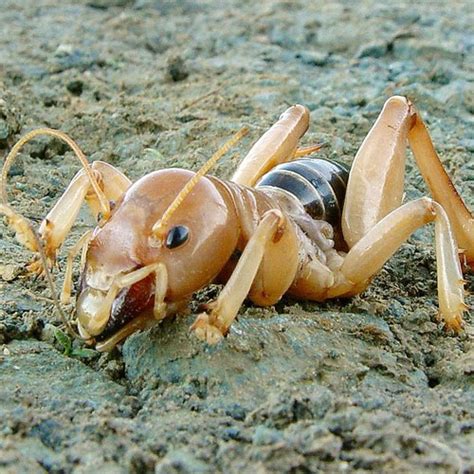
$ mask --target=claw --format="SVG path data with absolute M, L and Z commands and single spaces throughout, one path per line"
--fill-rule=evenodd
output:
M 464 325 L 463 316 L 462 318 L 463 313 L 470 308 L 464 303 L 460 303 L 457 311 L 453 314 L 446 316 L 441 313 L 438 315 L 438 319 L 444 323 L 444 329 L 447 331 L 451 331 L 458 335 L 462 332 Z
M 27 273 L 32 275 L 36 277 L 45 277 L 45 270 L 41 258 L 37 256 L 26 266 Z M 49 270 L 52 271 L 55 265 L 55 261 L 47 257 L 48 267 Z
M 27 267 L 27 273 L 35 276 L 38 277 L 44 276 L 45 273 L 43 265 L 40 259 L 34 259 Z
M 193 324 L 190 329 L 200 340 L 206 342 L 211 345 L 214 345 L 221 341 L 224 337 L 224 335 L 220 328 L 219 328 L 210 322 L 210 316 L 205 313 L 201 313 Z
M 15 237 L 20 244 L 22 244 L 29 249 L 33 251 L 38 251 L 36 240 L 31 227 L 26 219 L 22 216 L 11 209 L 10 206 L 4 204 L 0 204 L 0 214 L 4 214 L 6 217 L 8 222 L 8 226 L 15 231 Z

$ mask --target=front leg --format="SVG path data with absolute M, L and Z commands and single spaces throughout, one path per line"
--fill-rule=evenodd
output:
M 272 210 L 265 213 L 256 230 L 247 244 L 229 280 L 215 302 L 210 305 L 212 309 L 210 314 L 203 313 L 198 316 L 191 328 L 198 338 L 210 344 L 214 344 L 220 341 L 227 333 L 242 303 L 247 296 L 253 284 L 266 250 L 274 238 L 278 238 L 284 222 L 281 212 L 276 210 Z
M 118 200 L 131 183 L 122 173 L 110 165 L 102 162 L 96 162 L 91 166 L 77 144 L 66 134 L 57 130 L 46 128 L 41 128 L 29 132 L 16 143 L 6 158 L 2 168 L 0 184 L 0 213 L 6 215 L 9 225 L 16 233 L 17 240 L 26 247 L 35 252 L 45 253 L 41 260 L 47 260 L 50 266 L 54 263 L 57 250 L 63 242 L 74 222 L 84 199 L 89 203 L 92 213 L 97 217 L 101 212 L 106 219 L 110 214 L 110 201 Z M 42 244 L 38 239 L 28 220 L 9 205 L 6 188 L 8 173 L 13 162 L 21 148 L 28 142 L 39 135 L 46 135 L 53 136 L 67 143 L 83 165 L 83 169 L 78 172 L 58 202 L 43 221 L 40 227 L 40 235 Z M 42 272 L 42 264 L 39 260 L 33 264 L 30 269 L 35 272 Z
M 81 170 L 75 176 L 66 190 L 42 222 L 40 226 L 39 232 L 45 244 L 45 250 L 49 259 L 54 262 L 57 251 L 64 241 L 76 219 L 83 202 L 86 201 L 94 217 L 98 219 L 100 215 L 100 203 L 95 192 L 91 188 L 89 178 L 85 170 Z M 113 203 L 119 199 L 132 183 L 123 173 L 105 162 L 97 161 L 90 166 L 107 200 Z

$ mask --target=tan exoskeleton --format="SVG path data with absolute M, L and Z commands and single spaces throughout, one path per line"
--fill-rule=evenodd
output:
M 208 311 L 199 315 L 192 327 L 196 335 L 209 343 L 215 343 L 226 335 L 246 296 L 256 305 L 273 305 L 285 294 L 316 301 L 358 294 L 366 288 L 373 277 L 414 230 L 434 220 L 435 227 L 440 315 L 447 329 L 460 331 L 464 309 L 463 282 L 458 246 L 467 265 L 474 266 L 474 219 L 455 190 L 436 153 L 421 117 L 410 102 L 402 97 L 392 97 L 387 102 L 352 164 L 342 211 L 331 224 L 311 217 L 309 209 L 320 197 L 322 205 L 334 189 L 319 193 L 317 183 L 327 187 L 327 181 L 308 178 L 305 173 L 326 173 L 332 165 L 323 165 L 314 172 L 311 160 L 294 161 L 302 172 L 283 164 L 317 150 L 318 146 L 298 149 L 298 142 L 309 126 L 309 111 L 301 105 L 290 107 L 253 147 L 229 182 L 205 175 L 210 167 L 244 132 L 240 133 L 226 145 L 197 173 L 180 169 L 167 169 L 150 173 L 133 184 L 118 170 L 103 162 L 94 162 L 90 167 L 75 143 L 61 132 L 47 129 L 31 132 L 15 145 L 5 163 L 2 176 L 2 203 L 0 209 L 6 215 L 18 238 L 32 250 L 43 254 L 42 261 L 35 269 L 46 271 L 45 264 L 53 265 L 58 250 L 73 225 L 84 199 L 100 222 L 94 231 L 83 236 L 69 254 L 62 300 L 69 300 L 73 256 L 83 250 L 83 267 L 76 304 L 77 324 L 81 337 L 102 350 L 108 350 L 134 331 L 182 310 L 194 292 L 217 279 L 226 283 L 216 301 L 208 305 Z M 41 225 L 38 239 L 27 220 L 8 206 L 5 189 L 7 173 L 14 157 L 24 143 L 39 133 L 52 134 L 68 142 L 84 165 Z M 422 198 L 402 205 L 407 139 L 433 198 Z M 302 202 L 298 193 L 277 183 L 292 178 L 303 194 L 310 193 L 314 201 Z M 344 188 L 346 182 L 335 172 L 328 180 Z M 342 193 L 332 203 L 332 211 L 342 205 Z M 286 166 L 277 177 L 273 170 L 277 165 Z

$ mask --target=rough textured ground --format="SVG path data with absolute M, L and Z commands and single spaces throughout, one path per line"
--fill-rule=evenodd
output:
M 10 231 L 2 225 L 0 251 L 0 472 L 152 472 L 161 473 L 254 472 L 474 472 L 474 361 L 472 312 L 466 315 L 466 332 L 458 338 L 443 332 L 438 322 L 432 227 L 417 233 L 395 256 L 361 297 L 319 305 L 285 300 L 269 310 L 246 305 L 226 341 L 212 349 L 188 336 L 191 315 L 129 338 L 122 348 L 90 359 L 66 357 L 53 335 L 56 321 L 44 282 L 27 278 L 23 267 L 30 257 L 13 239 Z M 0 147 L 4 155 L 22 133 L 42 125 L 65 130 L 78 141 L 91 160 L 103 159 L 117 166 L 133 179 L 161 167 L 179 166 L 195 169 L 234 131 L 246 123 L 252 131 L 232 155 L 237 159 L 289 104 L 300 102 L 311 108 L 312 124 L 304 143 L 327 142 L 323 155 L 349 163 L 388 95 L 407 94 L 422 111 L 449 172 L 468 203 L 474 207 L 474 112 L 472 4 L 468 1 L 434 2 L 330 2 L 99 0 L 63 1 L 3 0 L 0 14 Z M 12 169 L 9 190 L 12 202 L 32 219 L 39 222 L 79 167 L 62 143 L 41 138 L 28 146 Z M 425 194 L 425 187 L 411 160 L 408 162 L 407 199 Z M 236 161 L 229 158 L 214 171 L 221 177 L 230 176 Z M 91 223 L 85 211 L 67 246 Z M 214 287 L 195 298 L 202 300 L 216 295 Z M 474 278 L 467 276 L 467 287 L 474 288 Z

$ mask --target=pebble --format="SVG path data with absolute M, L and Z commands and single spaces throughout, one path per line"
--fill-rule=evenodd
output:
M 189 76 L 189 72 L 185 63 L 181 56 L 170 56 L 167 61 L 167 76 L 171 81 L 175 82 L 179 82 L 185 80 Z
M 167 454 L 155 467 L 155 474 L 172 474 L 176 473 L 189 474 L 206 474 L 214 472 L 207 464 L 199 460 L 190 453 L 185 450 L 176 450 Z
M 128 5 L 132 5 L 133 4 L 135 0 L 89 0 L 87 3 L 88 6 L 93 8 L 100 9 L 107 9 L 113 7 L 124 7 Z
M 357 58 L 362 58 L 366 57 L 379 58 L 384 57 L 388 50 L 387 44 L 383 42 L 373 42 L 362 46 L 359 50 L 356 55 Z
M 0 119 L 0 140 L 5 140 L 8 138 L 9 134 L 9 129 L 8 125 L 6 121 L 2 119 Z
M 74 80 L 69 82 L 66 86 L 67 90 L 72 94 L 76 96 L 80 96 L 82 94 L 84 86 L 84 82 L 81 80 Z
M 16 277 L 20 272 L 20 268 L 18 265 L 10 264 L 2 264 L 4 265 L 0 265 L 0 276 L 2 280 L 8 282 L 14 280 Z
M 228 427 L 230 428 L 226 428 L 223 432 L 223 438 L 227 440 L 230 439 L 237 440 L 241 439 L 241 433 L 239 428 L 237 427 Z
M 268 428 L 262 425 L 256 427 L 253 437 L 252 435 L 252 441 L 254 445 L 266 445 L 275 444 L 278 442 L 282 441 L 283 437 L 281 432 L 275 429 Z
M 304 64 L 311 66 L 319 66 L 321 67 L 327 65 L 330 56 L 327 52 L 323 52 L 313 51 L 304 50 L 299 52 L 294 56 L 298 59 Z

